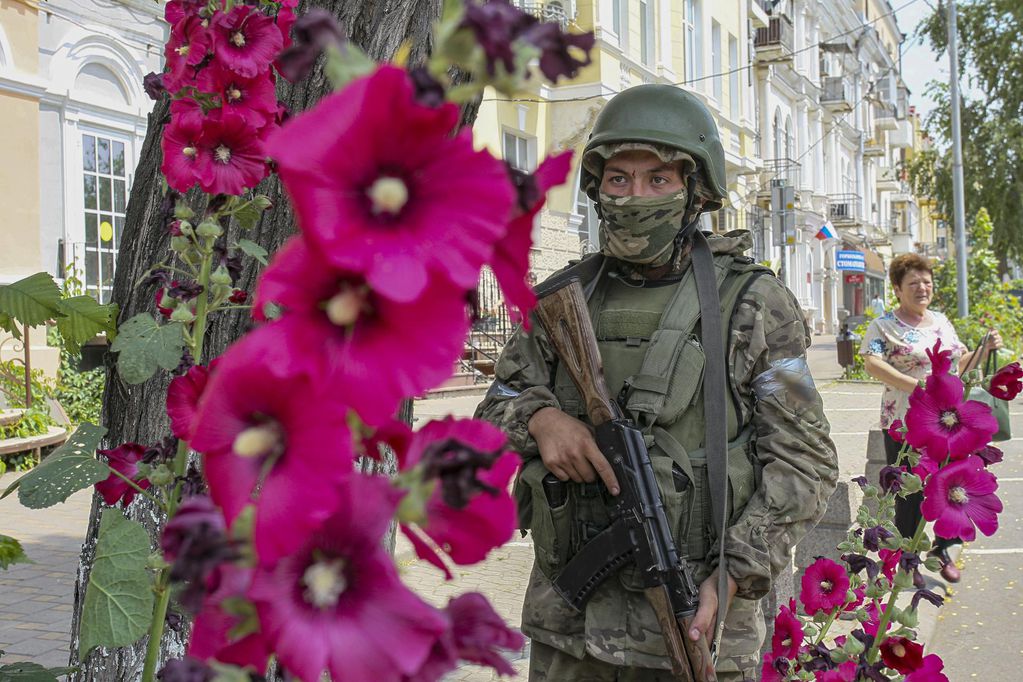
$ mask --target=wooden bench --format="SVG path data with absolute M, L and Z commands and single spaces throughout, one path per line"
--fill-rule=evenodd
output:
M 34 453 L 36 462 L 40 462 L 42 449 L 48 447 L 61 445 L 69 438 L 68 426 L 70 422 L 62 406 L 56 400 L 46 399 L 50 414 L 60 425 L 49 427 L 45 433 L 34 436 L 21 438 L 12 438 L 0 440 L 0 458 L 19 453 L 30 451 Z M 18 408 L 7 408 L 0 411 L 0 420 L 12 415 L 11 421 L 0 421 L 4 425 L 14 422 L 21 418 L 25 410 Z

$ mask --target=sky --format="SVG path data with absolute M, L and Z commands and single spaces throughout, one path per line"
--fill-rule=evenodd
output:
M 911 92 L 909 101 L 925 121 L 927 113 L 933 108 L 933 103 L 926 97 L 925 92 L 928 81 L 937 79 L 948 80 L 949 68 L 948 58 L 946 53 L 937 54 L 933 52 L 926 41 L 915 35 L 917 27 L 932 11 L 933 0 L 891 0 L 901 32 L 907 36 L 903 45 L 902 68 L 902 77 Z
M 931 14 L 938 0 L 889 0 L 895 12 L 900 31 L 907 36 L 903 45 L 902 68 L 902 77 L 911 92 L 909 103 L 915 106 L 923 121 L 934 107 L 933 103 L 925 94 L 927 83 L 931 80 L 948 81 L 950 68 L 947 52 L 934 53 L 925 40 L 915 35 L 918 25 Z M 960 86 L 966 88 L 966 79 L 960 76 Z

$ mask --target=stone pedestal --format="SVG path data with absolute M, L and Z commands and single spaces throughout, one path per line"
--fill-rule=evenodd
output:
M 879 474 L 881 470 L 886 464 L 886 460 L 883 433 L 880 429 L 873 429 L 869 432 L 867 442 L 866 453 L 865 476 L 871 484 L 879 485 Z

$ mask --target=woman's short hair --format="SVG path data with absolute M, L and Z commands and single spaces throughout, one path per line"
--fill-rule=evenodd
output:
M 908 273 L 912 271 L 916 271 L 925 272 L 933 276 L 933 270 L 928 259 L 918 254 L 912 253 L 907 253 L 895 257 L 891 262 L 889 268 L 889 279 L 893 287 L 900 287 L 903 280 Z

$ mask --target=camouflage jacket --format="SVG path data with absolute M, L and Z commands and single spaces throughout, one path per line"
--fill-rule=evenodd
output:
M 776 381 L 779 366 L 805 364 L 805 349 L 811 342 L 798 304 L 776 277 L 756 277 L 733 309 L 727 359 L 733 390 L 739 397 L 743 421 L 755 429 L 755 450 L 761 472 L 759 485 L 740 516 L 730 525 L 724 542 L 729 574 L 737 581 L 739 599 L 759 599 L 770 590 L 772 579 L 787 564 L 792 547 L 819 521 L 837 481 L 837 458 L 820 396 L 810 383 L 810 390 L 787 390 L 784 382 Z M 477 416 L 499 425 L 508 435 L 512 445 L 526 461 L 539 455 L 536 443 L 527 430 L 530 417 L 543 406 L 560 407 L 552 389 L 555 355 L 538 324 L 528 333 L 519 330 L 507 345 L 496 366 L 496 383 L 477 410 Z M 555 636 L 561 629 L 576 629 L 543 612 L 546 607 L 531 603 L 538 599 L 557 599 L 542 576 L 535 575 L 526 598 L 524 625 L 527 634 L 579 655 L 582 639 L 589 652 L 622 664 L 653 665 L 647 656 L 631 657 L 615 650 L 621 642 L 612 643 L 585 618 L 585 628 L 567 638 Z M 709 237 L 714 253 L 741 253 L 749 244 L 749 233 L 732 233 L 725 237 Z M 709 573 L 715 560 L 710 558 L 697 570 L 699 580 Z M 683 272 L 690 264 L 686 256 L 677 267 Z M 587 615 L 596 602 L 608 602 L 598 594 L 591 603 Z

